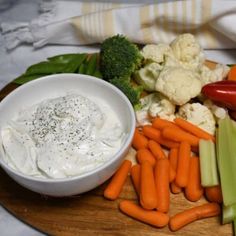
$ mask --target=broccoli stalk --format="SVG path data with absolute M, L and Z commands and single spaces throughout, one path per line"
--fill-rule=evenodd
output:
M 100 68 L 102 75 L 103 79 L 107 80 L 113 84 L 117 87 L 127 96 L 134 107 L 138 105 L 141 92 L 141 87 L 134 88 L 131 83 L 130 79 L 135 70 L 141 66 L 142 60 L 143 58 L 137 46 L 129 41 L 127 38 L 121 35 L 117 35 L 112 37 L 108 38 L 101 44 L 100 59 Z
M 140 107 L 141 106 L 140 101 L 140 97 L 143 90 L 142 86 L 138 86 L 134 87 L 129 80 L 125 79 L 115 78 L 111 80 L 110 81 L 110 82 L 122 91 L 127 97 L 130 101 L 132 105 L 133 105 L 135 110 L 138 110 Z

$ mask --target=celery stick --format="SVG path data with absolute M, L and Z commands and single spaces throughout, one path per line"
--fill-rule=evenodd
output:
M 201 139 L 199 143 L 200 170 L 201 174 L 201 185 L 204 187 L 209 187 L 219 185 L 219 180 L 218 176 L 217 163 L 215 151 L 215 145 L 212 140 L 207 140 Z
M 232 204 L 234 205 L 224 206 L 223 207 L 222 222 L 224 224 L 230 223 L 233 222 L 236 217 L 236 204 Z
M 218 157 L 217 155 L 218 166 L 221 184 L 223 197 L 224 206 L 228 206 L 236 203 L 236 126 L 234 121 L 227 116 L 226 118 L 221 120 L 218 122 L 217 143 L 217 149 Z
M 233 222 L 233 226 L 234 236 L 236 236 L 236 217 Z

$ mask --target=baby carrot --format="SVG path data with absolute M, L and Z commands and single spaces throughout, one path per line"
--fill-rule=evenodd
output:
M 161 144 L 159 144 L 156 142 L 152 140 L 149 140 L 148 143 L 148 147 L 152 153 L 155 157 L 157 159 L 166 158 L 166 156 L 160 145 Z
M 162 158 L 164 159 L 158 159 L 154 170 L 155 174 L 155 179 L 157 194 L 157 210 L 164 213 L 168 212 L 170 203 L 169 183 L 169 171 L 170 173 L 169 167 L 170 169 L 169 160 L 166 158 Z
M 137 165 L 132 166 L 131 171 L 131 176 L 134 187 L 137 194 L 139 195 L 140 189 L 140 168 L 141 168 L 139 164 L 135 164 Z
M 128 200 L 124 200 L 120 202 L 119 207 L 121 211 L 131 217 L 140 221 L 148 224 L 158 228 L 163 227 L 167 225 L 169 220 L 169 216 L 167 214 L 153 210 L 152 211 L 143 209 L 143 208 L 136 204 Z
M 154 177 L 153 168 L 151 164 L 147 161 L 145 161 L 141 164 L 140 179 L 140 201 L 142 208 L 150 210 L 156 208 L 157 204 L 157 195 Z
M 221 203 L 223 202 L 223 198 L 221 189 L 220 185 L 216 185 L 218 186 L 208 187 L 206 187 L 205 190 L 205 194 L 208 201 L 212 202 Z
M 127 160 L 124 160 L 122 164 L 113 176 L 110 182 L 106 188 L 104 192 L 104 197 L 110 200 L 114 200 L 117 199 L 120 193 L 125 182 L 129 172 L 131 168 L 131 161 Z
M 185 189 L 185 194 L 186 198 L 190 201 L 197 201 L 202 197 L 204 190 L 203 192 L 203 187 L 201 186 L 200 169 L 200 165 L 199 158 L 197 157 L 191 157 L 190 160 L 190 168 L 188 181 L 187 185 Z
M 207 203 L 200 206 L 197 206 L 184 211 L 175 215 L 176 216 L 171 217 L 169 222 L 169 226 L 172 231 L 176 231 L 181 228 L 188 224 L 197 220 L 204 219 L 204 218 L 216 216 L 220 214 L 221 210 L 219 204 L 215 203 Z
M 177 166 L 175 183 L 180 187 L 186 187 L 188 182 L 189 174 L 190 158 L 191 152 L 190 145 L 189 143 L 184 141 L 180 143 L 179 151 L 178 156 L 178 162 Z
M 136 154 L 136 157 L 139 164 L 140 162 L 140 164 L 145 161 L 149 161 L 153 168 L 155 166 L 156 162 L 156 160 L 152 153 L 146 148 L 142 149 L 139 149 Z
M 171 165 L 169 168 L 169 181 L 170 183 L 174 181 L 175 180 L 176 172 Z
M 134 134 L 133 140 L 132 142 L 132 146 L 137 150 L 142 148 L 146 148 L 148 143 L 148 139 L 138 131 L 138 130 L 136 127 Z
M 215 137 L 207 132 L 200 128 L 196 125 L 193 124 L 188 121 L 181 118 L 175 118 L 174 121 L 176 124 L 186 131 L 196 136 L 201 139 L 209 139 L 213 141 L 215 141 Z
M 158 117 L 154 119 L 152 123 L 152 125 L 153 127 L 161 130 L 165 128 L 166 127 L 174 128 L 178 128 L 178 126 L 174 124 L 174 122 L 169 121 Z
M 157 129 L 154 128 L 150 125 L 147 125 L 143 126 L 143 130 L 142 128 L 143 133 L 147 138 L 152 139 L 158 142 L 158 141 L 160 138 L 161 132 Z
M 177 194 L 181 192 L 182 192 L 182 188 L 176 185 L 175 182 L 171 182 L 170 187 L 171 191 L 173 194 Z
M 178 129 L 167 127 L 163 129 L 162 134 L 165 138 L 172 140 L 176 142 L 180 142 L 185 141 L 189 142 L 191 146 L 198 146 L 199 144 L 199 140 L 201 140 L 197 137 L 179 128 Z
M 170 149 L 168 157 L 169 158 L 170 166 L 170 171 L 172 171 L 172 169 L 175 173 L 175 178 L 176 176 L 176 172 L 178 160 L 178 150 L 177 148 L 173 148 L 171 149 Z M 174 180 L 170 179 L 170 183 L 171 182 Z M 171 174 L 170 175 L 171 177 Z
M 232 80 L 236 81 L 236 65 L 235 65 L 231 67 L 227 76 L 227 80 Z
M 170 149 L 168 157 L 170 162 L 170 166 L 172 166 L 175 171 L 177 169 L 178 157 L 178 148 L 173 148 L 171 149 Z
M 178 148 L 179 146 L 179 142 L 177 142 L 164 138 L 162 134 L 161 134 L 159 138 L 159 140 L 157 140 L 158 143 L 167 148 Z
M 143 128 L 143 133 L 147 138 L 151 139 L 164 146 L 168 148 L 177 147 L 179 146 L 179 143 L 175 142 L 171 140 L 169 140 L 165 138 L 161 135 L 161 131 L 155 128 L 150 125 L 145 125 Z
M 172 148 L 169 152 L 169 156 L 168 156 L 170 163 L 170 169 L 173 169 L 175 171 L 175 175 L 176 173 L 178 161 L 178 148 Z M 181 192 L 183 190 L 178 186 L 174 183 L 176 182 L 171 181 L 170 188 L 172 193 L 176 194 Z M 176 178 L 176 175 L 175 176 Z

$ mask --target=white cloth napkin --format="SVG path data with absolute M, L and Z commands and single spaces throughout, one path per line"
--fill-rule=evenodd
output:
M 189 32 L 194 34 L 205 49 L 215 49 L 236 48 L 235 44 L 236 38 L 236 0 L 184 0 L 149 4 L 125 4 L 98 2 L 58 1 L 42 1 L 40 9 L 41 15 L 30 22 L 20 22 L 12 23 L 2 22 L 1 26 L 6 48 L 10 49 L 14 48 L 22 43 L 32 44 L 35 48 L 41 47 L 47 44 L 70 45 L 85 45 L 89 44 L 100 43 L 107 37 L 117 34 L 124 34 L 133 41 L 139 43 L 156 43 L 163 42 L 168 43 L 172 40 L 179 34 L 185 32 Z

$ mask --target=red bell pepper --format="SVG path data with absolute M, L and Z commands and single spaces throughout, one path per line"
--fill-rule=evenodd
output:
M 203 86 L 202 91 L 203 95 L 210 99 L 211 100 L 216 104 L 223 107 L 227 108 L 233 111 L 236 111 L 236 81 L 224 80 L 222 81 L 218 81 L 213 83 L 205 84 L 207 85 Z

